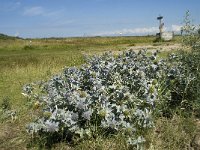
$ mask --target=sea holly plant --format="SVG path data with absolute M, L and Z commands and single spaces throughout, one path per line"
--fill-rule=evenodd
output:
M 154 126 L 152 116 L 157 102 L 163 97 L 172 98 L 165 96 L 169 91 L 165 89 L 166 81 L 162 87 L 162 78 L 169 78 L 179 73 L 178 69 L 166 63 L 166 61 L 157 58 L 157 52 L 152 53 L 152 55 L 147 54 L 146 49 L 136 53 L 130 49 L 115 57 L 112 53 L 106 53 L 100 56 L 95 56 L 88 58 L 87 63 L 79 68 L 75 67 L 65 68 L 62 72 L 46 82 L 41 82 L 39 84 L 29 84 L 23 87 L 23 95 L 27 96 L 35 101 L 35 105 L 42 107 L 36 107 L 42 111 L 42 115 L 38 116 L 35 122 L 30 123 L 27 127 L 28 132 L 33 134 L 52 133 L 63 133 L 72 135 L 72 136 L 81 138 L 92 137 L 102 131 L 107 134 L 112 133 L 123 133 L 127 138 L 127 143 L 139 147 L 145 142 L 144 136 L 147 130 Z M 160 91 L 165 91 L 160 95 L 159 96 Z
M 192 23 L 194 22 L 191 20 L 191 16 L 189 11 L 187 11 L 185 15 L 184 21 L 183 22 L 184 24 L 182 28 L 181 29 L 182 35 L 183 33 L 182 40 L 182 45 L 187 47 L 191 48 L 192 52 L 199 51 L 200 45 L 200 25 L 196 25 Z

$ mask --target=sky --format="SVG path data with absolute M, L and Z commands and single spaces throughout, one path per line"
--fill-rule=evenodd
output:
M 150 35 L 158 32 L 158 21 L 156 18 L 160 15 L 164 16 L 165 31 L 173 31 L 179 33 L 186 11 L 189 10 L 194 24 L 200 24 L 200 0 L 0 0 L 0 33 L 1 33 L 13 36 L 19 36 L 25 38 L 34 38 L 57 37 L 96 36 L 108 36 L 131 35 Z

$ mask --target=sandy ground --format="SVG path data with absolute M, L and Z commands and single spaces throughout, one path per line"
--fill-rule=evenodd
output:
M 137 51 L 144 49 L 155 51 L 153 50 L 157 51 L 155 50 L 164 51 L 168 51 L 179 50 L 181 48 L 181 44 L 170 44 L 168 45 L 161 45 L 155 46 L 151 45 L 139 46 L 133 46 L 128 48 L 127 50 L 131 50 L 130 49 Z
M 124 52 L 122 51 L 131 50 L 135 50 L 133 51 L 137 52 L 141 50 L 145 49 L 149 51 L 153 52 L 158 50 L 159 52 L 168 51 L 168 52 L 170 51 L 174 52 L 173 51 L 181 49 L 181 44 L 165 44 L 160 45 L 156 45 L 158 46 L 150 45 L 141 45 L 128 47 L 119 51 L 120 50 L 115 51 L 117 50 L 109 50 L 113 52 L 112 53 L 116 54 L 120 54 Z M 97 52 L 85 53 L 83 50 L 82 54 L 87 55 L 92 55 L 97 54 L 95 55 L 100 55 L 106 51 L 102 52 Z

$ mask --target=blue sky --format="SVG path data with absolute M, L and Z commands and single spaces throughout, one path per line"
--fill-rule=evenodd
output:
M 155 34 L 158 29 L 158 22 L 155 18 L 159 15 L 163 15 L 165 24 L 166 31 L 179 31 L 186 11 L 189 10 L 192 18 L 195 24 L 200 24 L 200 0 L 128 0 L 0 0 L 0 33 L 28 38 L 27 37 L 35 38 L 36 37 L 60 37 L 83 36 L 103 36 L 110 35 L 114 36 L 121 35 L 140 35 Z

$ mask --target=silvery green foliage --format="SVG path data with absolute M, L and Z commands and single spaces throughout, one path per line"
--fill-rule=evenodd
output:
M 29 133 L 36 133 L 40 131 L 45 132 L 60 132 L 64 129 L 73 134 L 77 134 L 81 137 L 90 136 L 96 132 L 99 128 L 104 129 L 110 129 L 116 132 L 124 132 L 127 136 L 127 142 L 130 144 L 139 144 L 144 142 L 143 134 L 145 130 L 153 127 L 152 114 L 155 105 L 155 101 L 159 101 L 158 92 L 158 80 L 162 78 L 166 73 L 166 71 L 174 75 L 179 71 L 173 68 L 169 72 L 165 62 L 165 61 L 157 59 L 157 54 L 156 52 L 148 56 L 145 50 L 136 53 L 130 50 L 123 53 L 118 56 L 115 56 L 110 53 L 106 53 L 101 56 L 95 56 L 88 59 L 88 63 L 85 64 L 80 68 L 73 67 L 64 69 L 63 72 L 55 76 L 50 80 L 40 85 L 41 92 L 34 93 L 32 85 L 28 85 L 24 87 L 24 95 L 29 95 L 29 97 L 37 98 L 38 102 L 43 105 L 43 115 L 38 118 L 36 122 L 29 124 L 28 129 Z
M 156 105 L 159 106 L 155 109 L 159 109 L 159 110 L 162 114 L 162 116 L 167 117 L 168 117 L 172 116 L 174 111 L 181 110 L 185 113 L 191 112 L 193 100 L 193 95 L 190 88 L 193 83 L 196 79 L 195 75 L 188 67 L 185 60 L 184 62 L 183 59 L 183 55 L 179 54 L 180 55 L 176 55 L 172 52 L 162 64 L 162 70 L 163 74 L 161 78 L 159 78 L 158 83 L 158 90 L 159 104 Z M 191 89 L 194 90 L 194 88 Z M 192 67 L 191 65 L 190 68 Z
M 183 22 L 184 24 L 182 28 L 181 29 L 182 35 L 183 33 L 182 40 L 182 44 L 183 46 L 187 46 L 187 47 L 189 46 L 192 50 L 194 52 L 198 52 L 200 47 L 200 26 L 198 25 L 194 25 L 192 21 L 191 22 L 190 13 L 188 10 L 185 15 L 184 21 Z

